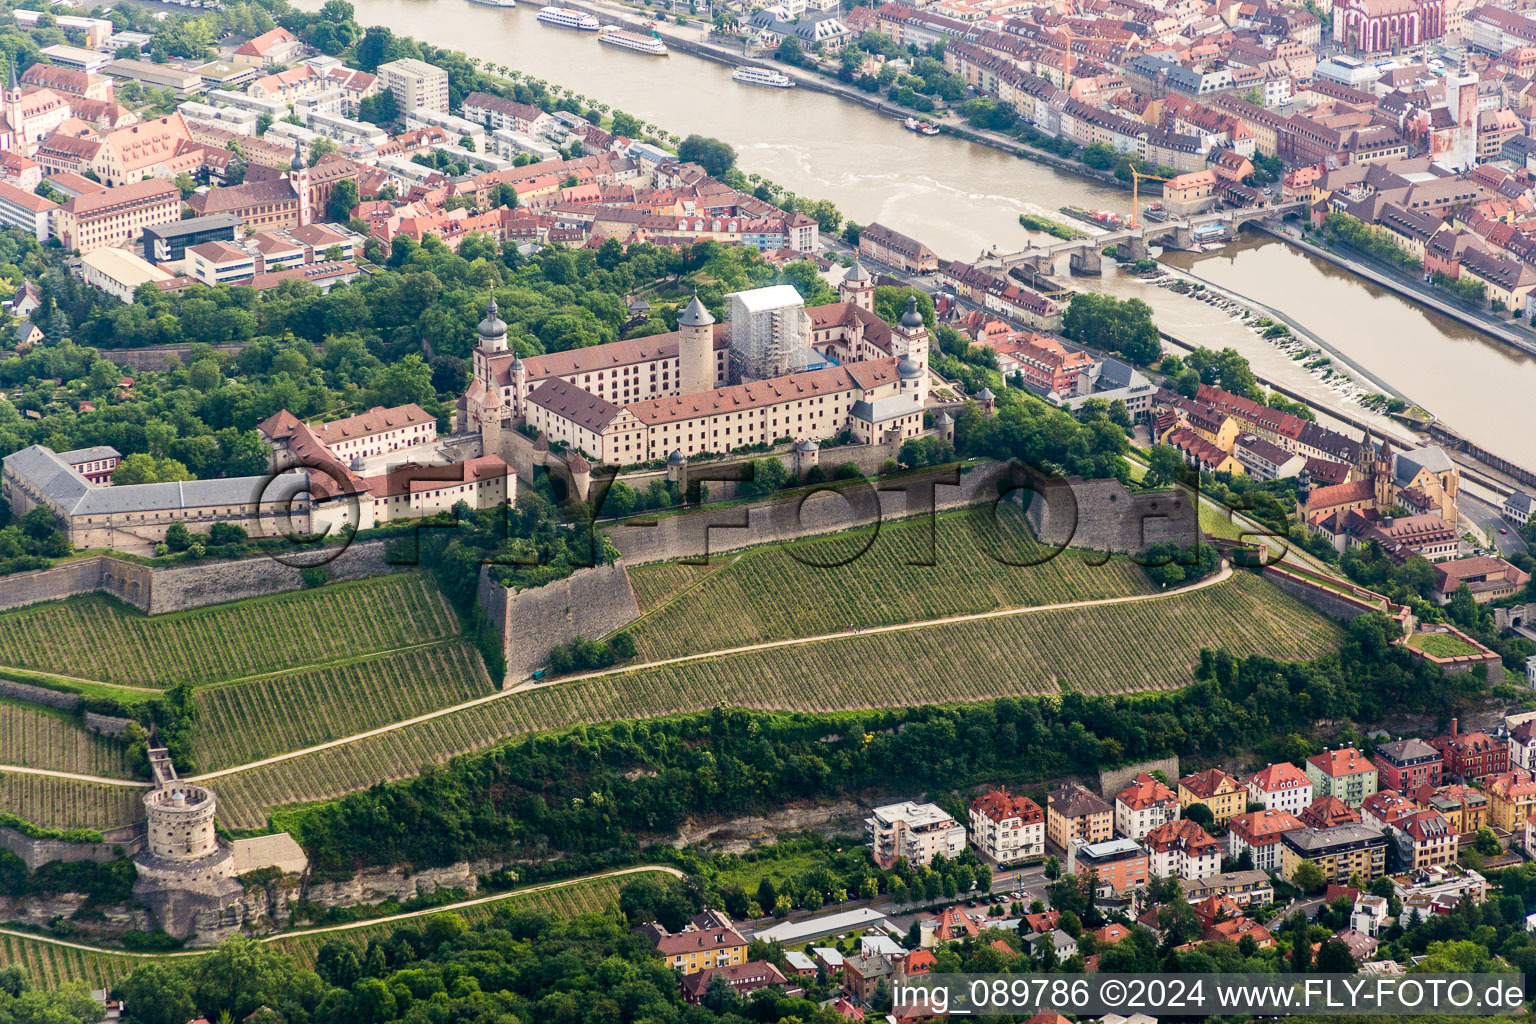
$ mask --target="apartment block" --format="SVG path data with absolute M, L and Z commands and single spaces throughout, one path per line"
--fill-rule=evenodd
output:
M 1353 746 L 1325 752 L 1308 759 L 1305 771 L 1314 783 L 1316 797 L 1332 796 L 1353 808 L 1358 808 L 1364 799 L 1378 790 L 1378 774 L 1375 764 Z
M 1072 784 L 1048 794 L 1046 824 L 1047 838 L 1058 848 L 1068 850 L 1073 840 L 1080 839 L 1090 843 L 1101 843 L 1113 837 L 1113 808 L 1098 796 L 1079 784 Z
M 1349 824 L 1326 829 L 1309 829 L 1287 833 L 1281 840 L 1281 876 L 1294 883 L 1296 871 L 1302 863 L 1312 863 L 1319 867 L 1328 882 L 1344 884 L 1357 873 L 1368 882 L 1385 874 L 1387 849 L 1390 842 L 1386 831 L 1364 824 Z
M 1033 800 L 1000 789 L 986 794 L 972 802 L 969 809 L 970 841 L 982 856 L 1001 866 L 1016 864 L 1044 858 L 1045 852 L 1045 813 Z
M 904 858 L 913 866 L 928 865 L 936 854 L 942 853 L 947 857 L 955 857 L 964 851 L 967 831 L 945 811 L 931 803 L 921 804 L 908 801 L 875 808 L 866 824 L 876 863 L 885 869 L 893 866 L 899 858 Z
M 379 65 L 376 72 L 381 87 L 392 91 L 398 111 L 405 112 L 420 108 L 443 112 L 449 111 L 448 75 L 446 71 L 423 61 L 412 58 L 404 58 Z
M 1262 805 L 1267 810 L 1275 810 L 1298 814 L 1312 803 L 1314 795 L 1314 785 L 1305 772 L 1287 761 L 1269 766 L 1253 776 L 1248 783 L 1248 802 Z
M 1128 838 L 1140 840 L 1152 830 L 1178 818 L 1180 810 L 1177 794 L 1169 787 L 1144 771 L 1136 777 L 1130 785 L 1116 795 L 1114 806 L 1116 832 Z

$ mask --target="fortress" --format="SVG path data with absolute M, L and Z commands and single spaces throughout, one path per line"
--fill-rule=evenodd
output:
M 777 286 L 729 294 L 730 323 L 720 325 L 696 295 L 679 316 L 677 332 L 520 359 L 512 352 L 492 294 L 478 332 L 472 382 L 457 407 L 459 429 L 480 434 L 486 455 L 502 454 L 504 430 L 531 427 L 550 443 L 562 442 L 595 462 L 630 466 L 789 440 L 816 442 L 846 433 L 852 443 L 890 443 L 921 435 L 929 391 L 928 368 L 929 336 L 913 297 L 896 327 L 874 314 L 874 280 L 857 262 L 838 286 L 840 302 L 807 308 L 793 287 Z

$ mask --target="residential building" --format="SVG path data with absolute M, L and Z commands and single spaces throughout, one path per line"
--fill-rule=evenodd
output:
M 1512 834 L 1520 830 L 1525 820 L 1536 812 L 1536 778 L 1529 772 L 1509 771 L 1483 779 L 1483 789 L 1488 799 L 1488 824 L 1495 828 Z
M 1311 863 L 1320 868 L 1326 881 L 1343 884 L 1356 874 L 1368 882 L 1385 874 L 1387 849 L 1390 841 L 1385 831 L 1363 824 L 1348 824 L 1326 829 L 1307 829 L 1286 833 L 1281 840 L 1281 876 L 1294 883 L 1296 871 L 1302 863 Z
M 1396 791 L 1388 790 L 1380 790 L 1363 801 L 1360 809 L 1362 822 L 1389 829 L 1395 826 L 1398 821 L 1415 812 L 1420 810 L 1414 802 Z
M 1378 771 L 1378 787 L 1406 794 L 1416 794 L 1424 787 L 1440 786 L 1443 763 L 1441 752 L 1419 738 L 1408 738 L 1377 745 L 1373 759 Z
M 304 44 L 287 29 L 277 27 L 268 32 L 248 40 L 234 51 L 233 57 L 236 62 L 255 67 L 267 67 L 292 63 L 304 53 Z
M 1459 838 L 1456 830 L 1445 817 L 1433 810 L 1418 810 L 1399 819 L 1394 826 L 1404 866 L 1412 870 L 1419 870 L 1438 865 L 1450 865 L 1456 862 L 1459 849 Z
M 1314 787 L 1312 780 L 1306 773 L 1289 762 L 1281 762 L 1269 766 L 1254 775 L 1248 782 L 1248 803 L 1261 805 L 1267 810 L 1275 810 L 1298 814 L 1312 803 Z
M 416 109 L 432 110 L 446 113 L 449 109 L 448 72 L 431 64 L 412 58 L 404 58 L 379 65 L 376 74 L 381 88 L 391 90 L 398 110 L 403 114 Z
M 1280 869 L 1280 840 L 1284 834 L 1308 827 L 1295 814 L 1285 810 L 1261 810 L 1246 812 L 1231 819 L 1228 824 L 1228 854 L 1235 859 L 1248 850 L 1255 870 L 1275 871 Z
M 161 179 L 150 179 L 73 197 L 54 212 L 53 231 L 65 248 L 85 253 L 97 248 L 132 244 L 145 227 L 179 221 L 181 206 L 180 192 L 172 182 Z
M 912 866 L 925 866 L 940 852 L 951 859 L 964 851 L 967 830 L 934 803 L 920 804 L 907 801 L 875 808 L 871 816 L 864 821 L 872 846 L 876 863 L 885 869 L 893 866 L 899 858 L 905 858 Z
M 1308 759 L 1305 772 L 1313 780 L 1316 797 L 1333 796 L 1352 808 L 1358 808 L 1363 799 L 1377 791 L 1378 774 L 1375 765 L 1353 746 L 1325 752 Z
M 1093 843 L 1075 837 L 1067 845 L 1068 861 L 1065 872 L 1081 877 L 1091 872 L 1096 873 L 1099 884 L 1097 895 L 1107 897 L 1120 896 L 1146 887 L 1149 881 L 1150 861 L 1146 850 L 1136 841 L 1122 838 Z
M 924 244 L 877 223 L 872 223 L 863 229 L 859 238 L 859 252 L 861 256 L 908 272 L 928 273 L 938 270 L 938 259 L 935 253 Z
M 1506 741 L 1497 740 L 1485 733 L 1477 731 L 1462 734 L 1458 732 L 1458 720 L 1452 718 L 1450 734 L 1430 740 L 1430 745 L 1441 753 L 1444 765 L 1444 776 L 1461 782 L 1478 780 L 1486 776 L 1509 771 L 1510 748 Z
M 415 403 L 389 408 L 376 406 L 363 413 L 341 419 L 304 424 L 286 410 L 280 411 L 261 423 L 257 428 L 278 454 L 302 454 L 301 446 L 306 434 L 313 436 L 334 459 L 348 463 L 357 458 L 366 458 L 434 443 L 437 436 L 436 419 Z
M 712 967 L 684 977 L 681 982 L 683 997 L 690 1004 L 699 1004 L 716 976 L 723 976 L 739 999 L 746 999 L 754 992 L 766 988 L 785 989 L 788 983 L 781 971 L 773 964 L 766 961 L 749 961 L 745 963 Z
M 681 931 L 674 933 L 658 922 L 649 922 L 636 930 L 650 942 L 667 965 L 679 971 L 686 977 L 709 969 L 744 964 L 748 942 L 723 912 L 708 909 L 690 920 Z
M 1504 518 L 1519 527 L 1523 527 L 1529 524 L 1536 515 L 1536 497 L 1522 490 L 1517 490 L 1504 500 L 1501 512 Z
M 1114 812 L 1112 806 L 1082 785 L 1074 783 L 1047 794 L 1046 825 L 1047 838 L 1057 849 L 1068 850 L 1073 840 L 1083 840 L 1089 843 L 1099 843 L 1109 840 L 1113 835 Z
M 1222 897 L 1240 906 L 1261 906 L 1273 901 L 1274 895 L 1271 876 L 1264 870 L 1254 869 L 1222 873 L 1182 885 L 1185 899 L 1194 904 L 1213 897 Z
M 1261 481 L 1295 477 L 1305 468 L 1306 458 L 1300 454 L 1286 449 L 1255 434 L 1245 433 L 1237 438 L 1232 453 L 1248 475 Z
M 1150 855 L 1150 871 L 1160 877 L 1177 877 L 1186 881 L 1192 881 L 1220 873 L 1221 844 L 1194 822 L 1186 819 L 1176 819 L 1154 828 L 1146 834 L 1144 844 Z
M 1151 830 L 1178 818 L 1180 807 L 1177 794 L 1166 785 L 1144 771 L 1136 777 L 1130 785 L 1116 795 L 1114 804 L 1116 833 L 1128 838 L 1140 840 Z
M 1028 798 L 999 789 L 983 795 L 972 802 L 969 809 L 969 840 L 982 857 L 1001 867 L 1044 858 L 1045 852 L 1045 813 L 1036 803 Z
M 1248 791 L 1232 776 L 1217 768 L 1211 768 L 1179 779 L 1178 794 L 1181 807 L 1186 810 L 1193 804 L 1202 804 L 1210 811 L 1216 825 L 1223 826 L 1234 816 L 1246 810 Z
M 1315 799 L 1312 804 L 1298 816 L 1308 827 L 1320 829 L 1332 828 L 1344 824 L 1359 823 L 1362 819 L 1361 812 L 1332 796 L 1323 796 Z
M 1508 740 L 1510 768 L 1529 771 L 1536 770 L 1536 719 L 1528 719 L 1516 726 L 1511 732 Z

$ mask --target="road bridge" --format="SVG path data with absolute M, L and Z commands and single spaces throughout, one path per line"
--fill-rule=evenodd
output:
M 1120 258 L 1134 260 L 1147 258 L 1151 244 L 1178 249 L 1193 248 L 1195 229 L 1214 224 L 1222 227 L 1226 236 L 1231 238 L 1248 223 L 1272 223 L 1307 205 L 1306 200 L 1292 200 L 1271 205 L 1218 210 L 1112 231 L 1091 237 L 1044 244 L 996 257 L 1004 271 L 1011 271 L 1017 268 L 1027 276 L 1038 277 L 1052 275 L 1061 256 L 1067 255 L 1072 273 L 1095 275 L 1102 272 L 1102 251 L 1113 244 Z

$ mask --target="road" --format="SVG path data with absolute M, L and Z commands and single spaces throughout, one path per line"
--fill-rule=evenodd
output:
M 302 930 L 277 932 L 260 937 L 259 941 L 266 943 L 278 942 L 296 938 L 358 929 L 443 913 L 447 913 L 508 899 L 603 879 L 641 873 L 660 872 L 683 878 L 685 873 L 675 867 L 659 865 L 637 865 L 519 889 L 512 890 L 415 911 Z M 14 929 L 0 928 L 0 934 L 59 947 L 124 958 L 159 960 L 172 957 L 195 957 L 209 953 L 208 949 L 161 952 L 135 952 L 68 941 Z
M 1500 555 L 1507 556 L 1528 552 L 1529 546 L 1492 505 L 1468 494 L 1463 490 L 1458 506 L 1461 517 L 1471 522 L 1483 534 L 1492 534 Z M 1508 532 L 1500 533 L 1501 529 Z

